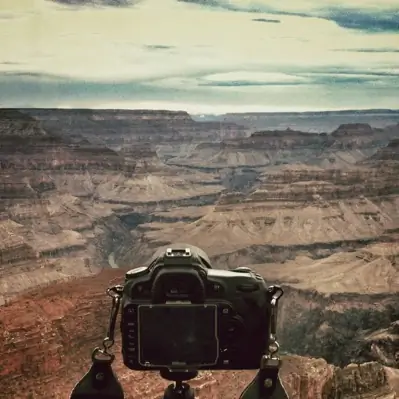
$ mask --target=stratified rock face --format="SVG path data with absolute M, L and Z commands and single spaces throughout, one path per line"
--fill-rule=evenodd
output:
M 97 175 L 116 174 L 123 176 L 134 170 L 135 163 L 125 162 L 124 158 L 105 146 L 94 145 L 81 137 L 62 137 L 55 132 L 50 132 L 43 128 L 41 122 L 16 110 L 2 109 L 0 113 L 0 233 L 1 237 L 0 254 L 0 305 L 22 292 L 41 286 L 45 286 L 57 280 L 96 273 L 103 264 L 101 251 L 97 249 L 98 245 L 105 233 L 101 228 L 112 213 L 112 207 L 94 202 L 95 187 L 90 173 L 95 171 Z M 76 197 L 86 198 L 86 203 Z M 117 229 L 118 221 L 113 225 Z
M 147 141 L 159 143 L 163 142 L 167 143 L 173 141 L 180 142 L 185 140 L 194 141 L 205 139 L 219 139 L 239 137 L 246 135 L 247 129 L 242 126 L 233 123 L 213 122 L 195 122 L 187 112 L 181 111 L 153 110 L 95 110 L 75 109 L 71 110 L 61 109 L 24 109 L 20 110 L 41 120 L 46 128 L 55 128 L 67 134 L 73 131 L 79 131 L 82 135 L 91 139 L 96 138 L 108 144 L 121 145 L 134 141 Z
M 389 142 L 388 145 L 384 147 L 379 150 L 371 157 L 368 159 L 371 161 L 375 160 L 376 161 L 392 161 L 399 162 L 399 139 L 394 139 Z
M 372 128 L 369 124 L 355 123 L 353 124 L 343 124 L 341 125 L 334 131 L 330 134 L 334 137 L 353 136 L 373 135 L 374 134 L 374 130 Z
M 248 137 L 230 139 L 226 139 L 220 143 L 204 143 L 192 148 L 187 152 L 169 160 L 168 163 L 208 168 L 213 167 L 217 168 L 233 166 L 247 166 L 256 167 L 298 163 L 327 168 L 347 168 L 369 157 L 381 147 L 385 145 L 394 137 L 399 137 L 399 130 L 391 127 L 383 129 L 377 129 L 365 124 L 345 124 L 330 134 L 322 133 L 307 133 L 290 129 L 271 131 L 260 131 L 253 133 Z
M 332 169 L 320 169 L 303 166 L 302 167 L 288 166 L 282 168 L 278 171 L 265 172 L 261 174 L 258 185 L 248 197 L 245 201 L 271 201 L 275 200 L 286 201 L 313 201 L 321 204 L 325 201 L 336 200 L 341 200 L 353 198 L 360 199 L 366 197 L 371 198 L 399 193 L 399 183 L 396 177 L 396 170 L 392 168 L 377 169 L 353 168 L 348 170 Z
M 32 170 L 36 172 L 50 170 L 61 170 L 59 171 L 98 169 L 119 170 L 123 171 L 125 167 L 123 158 L 109 148 L 96 146 L 86 141 L 77 142 L 44 129 L 42 123 L 18 111 L 5 109 L 0 111 L 0 139 L 1 143 L 0 156 L 0 166 L 1 170 L 25 171 Z

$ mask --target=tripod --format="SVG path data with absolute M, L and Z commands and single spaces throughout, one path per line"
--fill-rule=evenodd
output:
M 167 369 L 162 369 L 160 372 L 161 377 L 167 380 L 176 382 L 174 384 L 170 384 L 165 390 L 163 399 L 195 399 L 195 394 L 193 390 L 188 383 L 183 382 L 194 378 L 198 376 L 198 371 L 194 370 L 190 371 L 171 371 Z

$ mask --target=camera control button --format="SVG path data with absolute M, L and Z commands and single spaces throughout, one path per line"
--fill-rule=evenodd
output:
M 219 306 L 219 312 L 224 316 L 228 316 L 232 314 L 233 312 L 231 306 L 223 304 Z
M 206 288 L 208 298 L 209 297 L 223 297 L 224 295 L 224 288 L 222 285 L 222 284 L 215 282 L 208 282 Z
M 253 292 L 259 290 L 259 285 L 256 283 L 248 283 L 244 284 L 241 284 L 236 287 L 237 290 L 241 292 L 248 293 Z
M 132 315 L 136 314 L 136 310 L 134 306 L 131 306 L 127 308 L 126 311 L 127 314 Z
M 212 286 L 213 291 L 216 292 L 220 292 L 222 290 L 222 286 L 220 284 L 216 283 L 215 282 Z

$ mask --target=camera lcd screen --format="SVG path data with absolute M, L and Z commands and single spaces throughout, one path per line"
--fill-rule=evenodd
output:
M 217 305 L 171 304 L 163 304 L 161 305 L 139 305 L 138 310 L 138 329 L 139 363 L 144 366 L 178 368 L 189 366 L 193 367 L 210 366 L 217 363 L 219 350 L 217 335 Z

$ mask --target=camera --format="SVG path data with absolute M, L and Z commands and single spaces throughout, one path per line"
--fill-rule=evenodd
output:
M 154 255 L 147 266 L 135 268 L 126 273 L 121 303 L 121 319 L 122 353 L 124 365 L 133 370 L 213 370 L 258 369 L 265 349 L 274 343 L 269 341 L 275 328 L 273 324 L 273 291 L 266 284 L 262 276 L 245 267 L 228 270 L 213 269 L 206 253 L 199 248 L 186 244 L 174 244 L 159 249 Z

